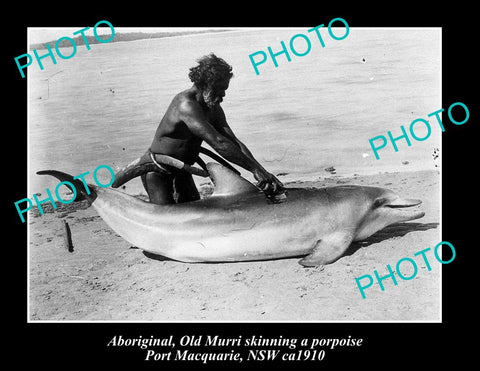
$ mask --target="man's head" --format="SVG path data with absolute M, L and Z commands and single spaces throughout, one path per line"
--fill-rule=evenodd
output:
M 189 78 L 202 93 L 202 96 L 207 106 L 211 108 L 221 102 L 226 90 L 228 89 L 229 81 L 233 75 L 231 66 L 227 62 L 211 53 L 208 55 L 204 56 L 197 61 L 198 65 L 194 67 L 190 68 Z

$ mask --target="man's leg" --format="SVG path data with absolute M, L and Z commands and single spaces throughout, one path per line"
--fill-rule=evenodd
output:
M 141 176 L 143 185 L 149 197 L 151 203 L 162 205 L 175 203 L 173 196 L 174 191 L 173 188 L 173 176 L 171 175 L 162 174 L 155 172 L 150 172 Z
M 187 173 L 176 174 L 174 181 L 174 186 L 176 195 L 176 199 L 177 203 L 180 203 L 192 201 L 199 200 L 200 196 L 193 179 L 192 175 Z

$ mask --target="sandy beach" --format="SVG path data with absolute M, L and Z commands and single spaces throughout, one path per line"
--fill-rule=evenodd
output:
M 288 183 L 287 187 L 318 187 L 348 184 L 368 185 L 388 188 L 403 196 L 423 199 L 422 209 L 426 214 L 422 219 L 390 226 L 364 241 L 352 244 L 346 254 L 335 263 L 319 268 L 305 268 L 298 264 L 297 258 L 268 261 L 216 264 L 188 264 L 145 254 L 121 238 L 107 226 L 86 201 L 62 206 L 41 216 L 36 212 L 30 212 L 30 295 L 29 320 L 37 321 L 248 321 L 440 321 L 440 264 L 430 256 L 432 271 L 428 271 L 423 261 L 417 260 L 418 272 L 415 278 L 409 281 L 399 280 L 397 287 L 387 279 L 383 293 L 376 284 L 366 291 L 367 299 L 362 299 L 354 278 L 377 271 L 387 273 L 386 264 L 394 266 L 399 259 L 412 256 L 415 252 L 440 243 L 439 196 L 440 176 L 437 171 L 412 171 L 361 176 L 343 177 L 327 174 L 319 181 Z M 68 252 L 64 245 L 62 223 L 64 218 L 71 227 L 74 252 Z

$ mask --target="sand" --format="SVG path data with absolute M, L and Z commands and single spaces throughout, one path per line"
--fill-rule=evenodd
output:
M 64 205 L 41 216 L 36 211 L 29 214 L 29 321 L 39 321 L 261 321 L 441 321 L 441 264 L 436 261 L 431 251 L 428 255 L 431 272 L 420 257 L 415 257 L 418 267 L 417 275 L 411 280 L 398 280 L 397 287 L 389 280 L 384 280 L 385 290 L 381 291 L 377 284 L 366 290 L 366 299 L 362 298 L 354 279 L 366 274 L 373 275 L 374 270 L 386 274 L 388 263 L 394 268 L 398 260 L 405 257 L 415 258 L 413 254 L 428 247 L 433 248 L 440 240 L 440 176 L 437 170 L 426 171 L 410 171 L 360 176 L 342 177 L 325 171 L 325 177 L 316 181 L 288 183 L 292 187 L 317 187 L 345 184 L 369 185 L 388 188 L 407 198 L 419 198 L 423 200 L 422 209 L 426 214 L 422 219 L 393 225 L 359 243 L 353 243 L 345 255 L 335 263 L 318 268 L 303 268 L 296 258 L 269 261 L 211 264 L 189 264 L 149 255 L 131 245 L 111 230 L 86 202 Z M 66 220 L 71 227 L 74 252 L 69 252 L 64 245 L 62 220 Z M 406 266 L 403 275 L 411 274 Z

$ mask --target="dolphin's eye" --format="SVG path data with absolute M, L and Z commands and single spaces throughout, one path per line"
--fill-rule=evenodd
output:
M 373 204 L 373 208 L 377 208 L 382 206 L 383 205 L 387 202 L 387 199 L 382 197 L 383 198 L 379 198 L 375 199 L 374 203 Z

